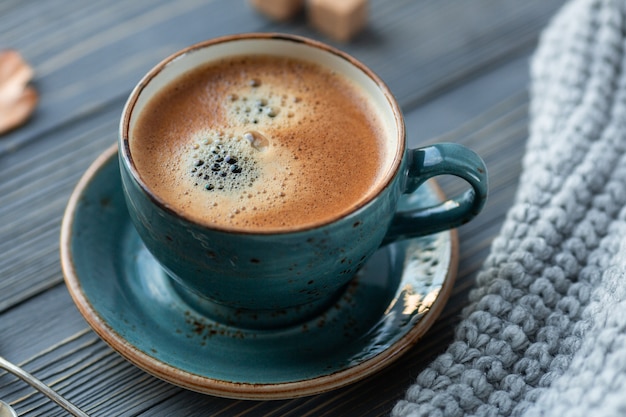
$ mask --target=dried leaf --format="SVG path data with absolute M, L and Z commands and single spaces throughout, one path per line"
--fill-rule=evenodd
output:
M 0 135 L 15 128 L 25 122 L 34 110 L 38 102 L 38 94 L 32 86 L 28 86 L 28 82 L 32 79 L 34 72 L 32 68 L 28 65 L 17 51 L 13 50 L 0 51 Z

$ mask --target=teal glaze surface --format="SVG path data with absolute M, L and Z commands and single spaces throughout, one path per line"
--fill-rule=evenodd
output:
M 120 181 L 118 160 L 112 152 L 77 190 L 78 197 L 70 217 L 66 216 L 64 228 L 69 231 L 69 245 L 64 250 L 71 266 L 65 265 L 68 287 L 80 310 L 95 331 L 124 356 L 138 366 L 170 382 L 202 392 L 234 398 L 286 398 L 322 392 L 364 377 L 395 359 L 398 353 L 411 346 L 429 325 L 424 322 L 436 305 L 442 306 L 446 297 L 444 289 L 454 278 L 447 278 L 454 261 L 454 232 L 448 231 L 421 238 L 406 240 L 383 247 L 365 264 L 329 308 L 301 324 L 272 330 L 251 330 L 216 321 L 186 301 L 174 288 L 172 282 L 143 244 L 129 218 Z M 403 210 L 440 202 L 435 190 L 428 182 L 412 195 L 399 202 Z

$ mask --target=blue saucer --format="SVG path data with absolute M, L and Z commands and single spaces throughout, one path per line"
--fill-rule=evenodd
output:
M 452 288 L 458 262 L 456 232 L 452 231 L 390 245 L 379 250 L 357 275 L 338 302 L 326 312 L 303 324 L 280 329 L 259 331 L 233 327 L 209 319 L 184 301 L 138 237 L 128 217 L 120 180 L 116 145 L 96 160 L 81 179 L 70 199 L 63 221 L 61 236 L 61 259 L 67 287 L 81 313 L 99 336 L 133 364 L 158 377 L 185 388 L 222 397 L 253 399 L 285 399 L 321 393 L 359 380 L 386 366 L 415 344 L 431 325 L 442 310 Z M 441 200 L 441 192 L 431 181 L 401 203 L 402 208 L 433 204 Z

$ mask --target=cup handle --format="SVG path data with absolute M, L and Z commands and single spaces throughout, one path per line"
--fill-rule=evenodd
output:
M 406 177 L 404 193 L 408 194 L 413 192 L 428 179 L 440 175 L 452 175 L 462 178 L 470 184 L 471 188 L 459 196 L 430 207 L 421 208 L 409 211 L 397 212 L 394 217 L 384 239 L 383 244 L 391 243 L 398 240 L 422 236 L 454 228 L 466 223 L 476 216 L 482 209 L 487 199 L 488 187 L 488 180 L 487 169 L 483 160 L 471 150 L 461 145 L 453 143 L 439 143 L 427 147 L 409 150 L 406 171 Z

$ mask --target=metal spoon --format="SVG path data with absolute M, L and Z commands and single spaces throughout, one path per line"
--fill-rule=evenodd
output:
M 45 395 L 67 411 L 72 415 L 76 417 L 89 417 L 88 415 L 72 404 L 70 402 L 33 376 L 0 356 L 0 368 L 5 370 L 21 379 Z M 17 417 L 17 415 L 11 407 L 0 400 L 0 417 Z
M 18 417 L 18 416 L 14 409 L 8 404 L 3 401 L 0 400 L 0 417 Z

